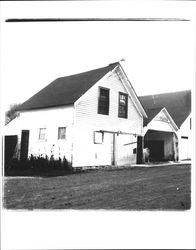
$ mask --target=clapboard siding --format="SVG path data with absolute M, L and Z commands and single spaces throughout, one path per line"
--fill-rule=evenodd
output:
M 127 92 L 117 74 L 113 72 L 112 74 L 109 74 L 98 82 L 76 103 L 75 107 L 74 130 L 73 166 L 78 166 L 82 165 L 86 166 L 97 165 L 111 165 L 112 151 L 111 149 L 112 145 L 112 135 L 107 133 L 104 134 L 104 140 L 103 144 L 94 144 L 93 135 L 93 131 L 106 130 L 115 132 L 118 131 L 142 134 L 142 126 L 143 118 L 138 112 L 131 98 L 128 96 L 128 119 L 118 117 L 119 92 L 127 93 Z M 127 146 L 125 150 L 122 146 L 119 150 L 118 139 L 116 135 L 116 148 L 115 150 L 116 164 L 136 162 L 136 155 L 133 155 L 133 146 Z M 109 115 L 98 114 L 98 107 L 99 87 L 104 87 L 110 89 L 110 96 Z M 131 141 L 128 137 L 129 143 Z
M 181 126 L 177 133 L 179 141 L 179 159 L 181 160 L 185 159 L 189 159 L 193 156 L 191 156 L 192 153 L 191 148 L 193 135 L 192 132 L 190 125 L 191 121 L 190 120 L 192 116 L 190 114 Z
M 21 130 L 30 130 L 29 137 L 29 149 L 28 153 L 29 157 L 32 153 L 35 156 L 43 155 L 43 156 L 47 155 L 49 157 L 53 154 L 55 158 L 61 157 L 62 158 L 65 156 L 67 160 L 71 161 L 72 146 L 73 118 L 73 111 L 74 111 L 73 107 L 60 107 L 27 111 L 21 112 L 20 117 L 18 121 L 20 124 L 20 129 L 18 132 L 18 137 L 20 141 Z M 58 127 L 66 127 L 66 140 L 58 140 Z M 39 141 L 39 128 L 47 128 L 46 137 L 46 141 Z
M 105 79 L 100 81 L 96 84 L 87 92 L 85 97 L 81 101 L 77 103 L 76 107 L 75 118 L 75 125 L 78 126 L 82 123 L 84 123 L 89 126 L 96 126 L 100 127 L 107 128 L 115 127 L 121 129 L 125 128 L 123 131 L 131 132 L 129 128 L 134 129 L 141 133 L 142 129 L 142 118 L 136 109 L 133 102 L 129 96 L 128 101 L 128 119 L 120 118 L 118 116 L 118 110 L 119 92 L 128 93 L 124 87 L 116 74 L 115 73 Z M 110 100 L 109 115 L 98 114 L 98 105 L 99 87 L 104 87 L 110 89 Z

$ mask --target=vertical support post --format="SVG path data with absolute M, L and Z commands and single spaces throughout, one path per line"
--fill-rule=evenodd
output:
M 112 165 L 115 165 L 115 133 L 113 133 L 112 136 Z
M 138 136 L 137 139 L 137 162 L 135 163 L 139 164 L 142 164 L 143 162 L 143 137 L 142 136 Z

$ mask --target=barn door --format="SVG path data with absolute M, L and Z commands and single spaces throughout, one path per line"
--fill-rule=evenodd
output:
M 115 134 L 113 134 L 115 133 L 111 134 L 111 165 L 115 165 Z
M 29 138 L 29 130 L 22 130 L 21 141 L 21 148 L 20 159 L 22 160 L 26 160 L 28 156 L 28 152 Z
M 137 139 L 137 164 L 142 164 L 143 162 L 143 137 L 142 136 L 138 136 Z
M 150 159 L 153 161 L 163 161 L 164 159 L 164 140 L 150 140 L 147 142 L 147 146 L 150 150 Z
M 17 144 L 17 135 L 13 135 L 15 136 L 5 136 L 5 151 L 4 149 L 5 157 L 5 164 L 6 164 L 13 158 Z

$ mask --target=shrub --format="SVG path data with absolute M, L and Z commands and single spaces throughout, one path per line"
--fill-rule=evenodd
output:
M 5 175 L 13 175 L 11 174 L 18 175 L 45 175 L 58 174 L 67 172 L 71 172 L 72 170 L 71 164 L 69 163 L 65 157 L 63 159 L 59 158 L 58 160 L 55 160 L 54 157 L 50 157 L 50 160 L 47 155 L 45 158 L 42 156 L 34 157 L 36 156 L 31 155 L 27 160 L 23 160 L 13 159 L 6 164 L 5 167 Z

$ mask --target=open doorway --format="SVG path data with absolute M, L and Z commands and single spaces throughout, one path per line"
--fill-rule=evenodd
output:
M 178 143 L 175 143 L 178 141 L 177 137 L 174 132 L 169 132 L 152 130 L 148 130 L 144 138 L 144 148 L 149 148 L 150 152 L 149 160 L 152 162 L 159 161 L 174 161 L 178 159 Z

